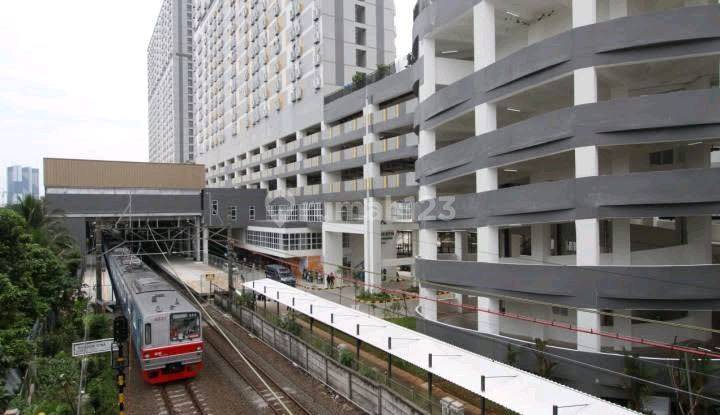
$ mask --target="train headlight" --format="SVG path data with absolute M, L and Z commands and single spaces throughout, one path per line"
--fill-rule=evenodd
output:
M 149 353 L 145 353 L 144 356 L 145 359 L 149 359 L 150 356 Z
M 202 347 L 201 346 L 197 346 L 196 349 L 197 351 L 201 351 L 202 349 Z

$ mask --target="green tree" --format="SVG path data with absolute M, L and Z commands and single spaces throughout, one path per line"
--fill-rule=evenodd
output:
M 537 338 L 535 340 L 535 347 L 536 351 L 535 354 L 537 366 L 536 373 L 540 376 L 550 379 L 554 379 L 554 372 L 557 367 L 557 363 L 550 360 L 546 352 L 547 346 L 547 342 L 541 339 Z
M 50 310 L 58 311 L 70 302 L 71 290 L 76 284 L 64 264 L 53 251 L 34 242 L 29 232 L 24 219 L 14 211 L 7 209 L 0 209 L 0 311 L 0 351 L 0 376 L 7 368 L 21 366 L 28 360 L 33 347 L 27 339 L 34 322 L 45 317 Z
M 24 218 L 26 226 L 34 242 L 51 249 L 68 265 L 77 265 L 80 258 L 80 254 L 76 244 L 70 236 L 60 219 L 61 212 L 57 210 L 51 211 L 44 199 L 37 199 L 31 196 L 26 196 L 15 204 L 10 206 L 10 208 Z
M 651 395 L 652 390 L 649 384 L 632 378 L 628 378 L 624 382 L 623 386 L 628 395 L 628 408 L 641 412 L 645 411 L 644 405 L 646 400 Z M 651 379 L 654 375 L 654 371 L 641 362 L 637 353 L 632 354 L 624 350 L 624 373 L 638 379 Z

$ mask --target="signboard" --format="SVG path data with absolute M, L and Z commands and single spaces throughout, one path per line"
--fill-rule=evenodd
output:
M 96 354 L 108 352 L 115 349 L 113 346 L 114 340 L 112 337 L 107 339 L 103 339 L 84 342 L 77 342 L 72 344 L 72 356 L 75 357 Z
M 213 273 L 206 273 L 205 276 L 206 280 L 210 282 L 213 282 L 215 279 L 215 274 Z

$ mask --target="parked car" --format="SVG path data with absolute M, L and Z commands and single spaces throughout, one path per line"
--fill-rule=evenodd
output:
M 277 264 L 272 264 L 265 267 L 265 272 L 266 278 L 281 282 L 290 286 L 295 287 L 296 283 L 295 277 L 290 270 L 286 266 Z

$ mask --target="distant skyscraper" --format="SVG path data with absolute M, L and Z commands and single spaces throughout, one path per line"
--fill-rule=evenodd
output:
M 164 0 L 147 50 L 148 96 L 149 160 L 157 162 L 186 162 L 194 160 L 193 102 L 192 71 L 192 4 L 190 0 Z
M 20 199 L 27 195 L 31 195 L 36 198 L 39 197 L 39 169 L 30 167 L 23 167 L 18 165 L 16 166 L 11 166 L 7 168 L 7 204 L 15 203 Z

